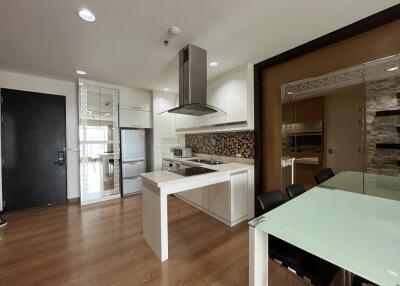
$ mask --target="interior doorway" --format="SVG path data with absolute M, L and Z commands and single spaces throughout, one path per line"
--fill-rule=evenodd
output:
M 7 89 L 1 89 L 1 113 L 2 117 L 1 132 L 2 178 L 3 204 L 3 210 L 7 212 L 16 211 L 51 205 L 65 203 L 67 199 L 66 160 L 65 148 L 66 144 L 66 120 L 65 97 L 54 95 Z
M 364 85 L 357 85 L 335 90 L 325 95 L 324 106 L 324 143 L 325 168 L 331 168 L 336 173 L 344 171 L 353 171 L 362 172 L 364 161 L 363 138 L 363 115 L 364 89 Z

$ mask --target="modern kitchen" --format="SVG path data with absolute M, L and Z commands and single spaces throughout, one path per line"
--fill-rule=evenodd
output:
M 168 260 L 168 209 L 167 196 L 171 195 L 230 227 L 254 217 L 254 147 L 253 76 L 251 64 L 242 65 L 217 77 L 211 81 L 207 81 L 207 70 L 211 67 L 207 55 L 207 51 L 190 43 L 179 52 L 179 91 L 178 95 L 166 93 L 151 93 L 144 91 L 133 91 L 83 79 L 79 80 L 81 163 L 81 204 L 85 205 L 113 199 L 123 196 L 138 195 L 143 196 L 143 233 L 145 240 L 162 261 Z
M 196 285 L 386 286 L 399 285 L 400 202 L 400 50 L 400 4 L 393 0 L 316 3 L 281 1 L 250 2 L 222 0 L 214 3 L 190 1 L 102 1 L 6 0 L 0 4 L 0 34 L 3 40 L 0 52 L 0 163 L 0 285 L 89 285 L 142 286 Z

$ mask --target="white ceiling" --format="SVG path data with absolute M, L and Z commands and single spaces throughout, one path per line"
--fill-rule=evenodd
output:
M 82 69 L 88 72 L 87 78 L 133 87 L 158 90 L 168 87 L 176 92 L 178 85 L 178 67 L 177 52 L 188 43 L 194 43 L 208 51 L 208 59 L 217 61 L 221 64 L 216 68 L 209 68 L 209 78 L 246 62 L 256 63 L 382 10 L 399 3 L 397 0 L 215 0 L 35 0 L 0 0 L 0 69 L 15 71 L 69 80 L 76 80 L 75 70 Z M 181 35 L 171 41 L 169 47 L 164 47 L 162 43 L 166 36 L 167 29 L 174 24 L 182 29 Z M 76 15 L 79 8 L 89 8 L 97 17 L 96 22 L 92 24 L 84 22 Z

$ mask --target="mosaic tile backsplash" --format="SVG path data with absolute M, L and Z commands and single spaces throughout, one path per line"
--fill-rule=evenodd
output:
M 254 159 L 254 143 L 255 143 L 253 131 L 241 131 L 237 132 L 212 133 L 192 134 L 185 134 L 185 146 L 191 148 L 193 153 L 214 155 L 232 157 L 236 157 L 237 154 L 241 154 L 242 158 Z

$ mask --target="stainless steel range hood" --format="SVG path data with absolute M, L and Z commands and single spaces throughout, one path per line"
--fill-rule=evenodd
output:
M 218 108 L 207 104 L 207 51 L 196 46 L 189 44 L 179 52 L 179 106 L 168 111 L 168 112 L 188 115 L 201 116 L 205 115 L 218 116 L 226 113 Z

